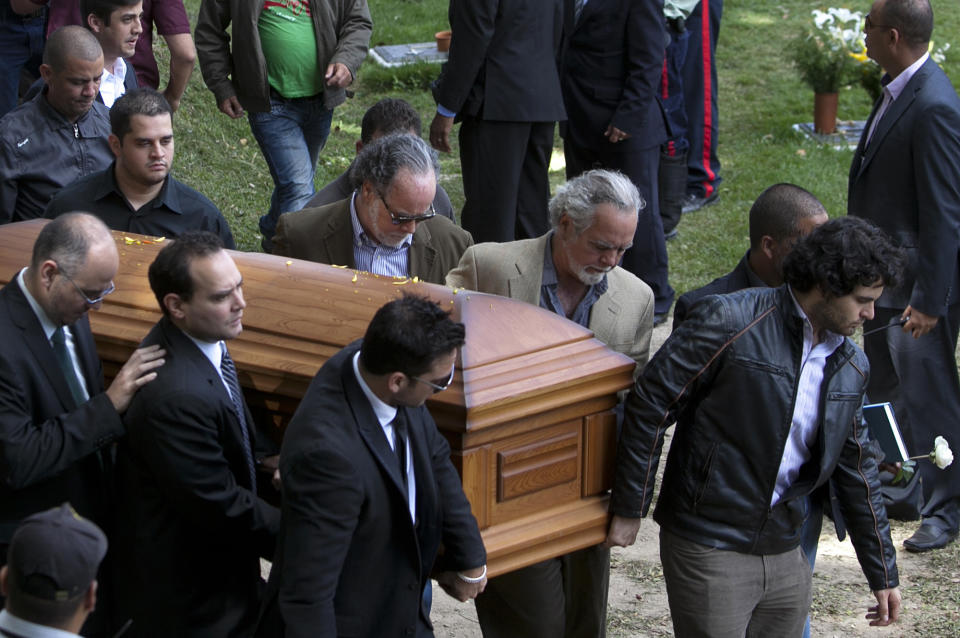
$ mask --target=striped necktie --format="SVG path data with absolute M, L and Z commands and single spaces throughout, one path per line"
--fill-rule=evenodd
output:
M 254 460 L 249 436 L 248 425 L 246 421 L 242 395 L 235 366 L 224 343 L 221 342 L 222 355 L 221 364 L 221 374 L 228 387 L 233 407 L 241 426 L 242 443 L 247 463 L 251 489 L 255 493 L 257 488 Z

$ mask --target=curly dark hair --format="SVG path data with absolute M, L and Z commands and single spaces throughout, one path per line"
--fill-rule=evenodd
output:
M 850 294 L 857 285 L 873 286 L 880 282 L 886 287 L 894 287 L 900 282 L 905 262 L 903 251 L 892 244 L 888 236 L 874 224 L 860 218 L 847 216 L 828 221 L 797 242 L 784 260 L 783 269 L 785 282 L 800 292 L 808 292 L 818 285 L 825 294 L 838 297 Z
M 406 295 L 401 298 L 390 302 L 379 309 L 369 324 L 361 346 L 360 359 L 364 368 L 373 374 L 380 375 L 401 372 L 408 376 L 417 376 L 429 371 L 437 359 L 464 345 L 465 328 L 463 324 L 452 320 L 449 313 L 427 298 L 414 295 Z

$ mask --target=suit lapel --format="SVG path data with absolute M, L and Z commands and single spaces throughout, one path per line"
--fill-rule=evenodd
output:
M 430 281 L 436 259 L 437 251 L 432 245 L 432 236 L 427 224 L 421 222 L 413 235 L 409 253 L 409 275 L 418 277 L 422 280 Z M 438 273 L 444 275 L 446 273 Z
M 11 320 L 21 332 L 21 340 L 29 349 L 64 409 L 67 410 L 76 404 L 50 343 L 44 334 L 42 326 L 32 309 L 14 277 L 4 288 L 6 301 L 8 305 Z
M 539 240 L 534 244 L 535 249 L 522 252 L 516 259 L 514 266 L 515 273 L 508 277 L 508 289 L 510 298 L 520 300 L 535 305 L 539 305 L 540 297 L 540 288 L 542 284 L 544 254 L 546 242 L 552 235 L 549 233 L 537 239 Z
M 615 336 L 615 329 L 618 318 L 622 308 L 615 291 L 609 287 L 609 274 L 608 276 L 608 289 L 594 304 L 590 311 L 589 328 L 596 336 L 603 335 L 605 340 Z
M 101 370 L 96 349 L 89 326 L 89 318 L 84 316 L 70 327 L 73 337 L 78 359 L 82 368 L 88 392 L 91 397 L 101 391 L 103 382 L 100 372 Z
M 360 436 L 376 461 L 391 479 L 397 491 L 397 496 L 402 496 L 404 491 L 396 456 L 389 444 L 385 434 L 367 398 L 361 389 L 354 373 L 351 354 L 345 362 L 341 372 L 343 385 L 348 405 Z
M 353 240 L 352 225 L 350 219 L 350 199 L 342 201 L 343 207 L 330 216 L 321 240 L 324 244 L 329 259 L 329 263 L 333 265 L 345 265 L 352 268 L 356 266 L 353 253 Z
M 929 73 L 928 66 L 932 61 L 928 60 L 917 71 L 904 88 L 899 97 L 892 102 L 877 124 L 872 136 L 865 148 L 857 150 L 862 152 L 862 160 L 858 169 L 857 175 L 861 174 L 876 154 L 887 135 L 912 104 L 921 89 Z M 869 127 L 865 130 L 869 132 Z

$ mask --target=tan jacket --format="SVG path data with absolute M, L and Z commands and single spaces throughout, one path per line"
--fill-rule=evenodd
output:
M 504 296 L 539 306 L 545 246 L 550 233 L 537 238 L 504 243 L 483 243 L 469 247 L 463 255 L 458 266 L 446 276 L 446 285 Z M 631 357 L 637 362 L 638 372 L 648 360 L 651 334 L 653 326 L 654 298 L 651 288 L 638 278 L 620 267 L 616 267 L 607 275 L 608 289 L 595 303 L 590 314 L 589 327 L 598 339 L 614 350 Z
M 333 265 L 345 265 L 355 269 L 353 250 L 353 233 L 350 217 L 350 198 L 316 208 L 309 208 L 281 215 L 273 241 L 273 254 Z M 456 266 L 464 251 L 474 243 L 469 232 L 457 226 L 444 217 L 437 216 L 427 221 L 418 223 L 410 245 L 409 275 L 431 283 L 443 284 L 446 273 Z

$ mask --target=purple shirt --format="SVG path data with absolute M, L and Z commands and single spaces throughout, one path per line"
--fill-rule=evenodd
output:
M 128 60 L 135 69 L 139 86 L 144 87 L 159 88 L 159 71 L 152 51 L 153 39 L 153 27 L 155 23 L 158 35 L 172 35 L 190 33 L 190 24 L 182 0 L 143 0 L 142 32 L 137 42 L 134 55 Z M 64 25 L 74 24 L 83 25 L 78 0 L 49 0 L 47 35 Z

